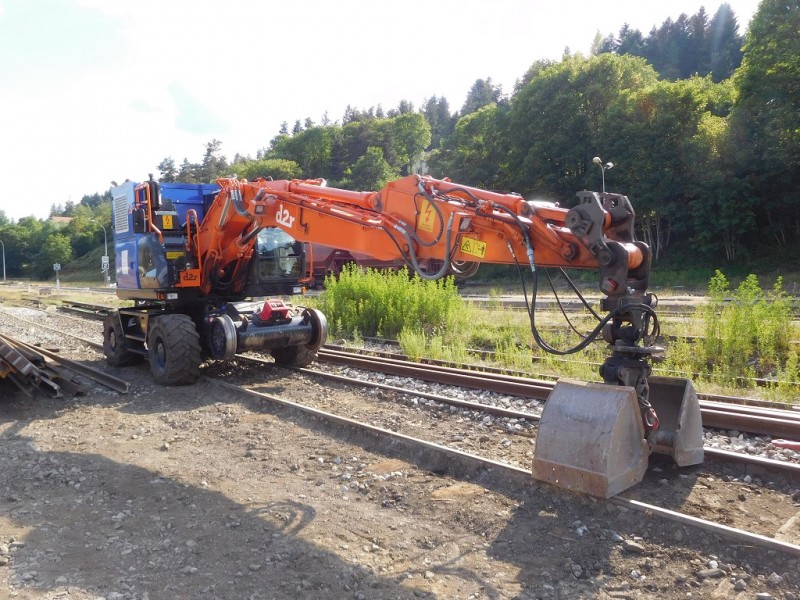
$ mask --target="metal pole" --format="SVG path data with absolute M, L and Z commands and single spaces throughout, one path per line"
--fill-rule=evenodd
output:
M 598 165 L 601 169 L 602 183 L 602 192 L 605 193 L 605 179 L 604 177 L 606 169 L 610 169 L 614 167 L 614 164 L 610 162 L 603 164 L 602 160 L 598 155 L 592 159 L 593 163 Z
M 97 220 L 92 219 L 91 222 L 100 225 L 103 230 L 104 234 L 104 254 L 107 261 L 108 259 L 107 233 L 105 226 Z M 105 282 L 108 285 L 110 282 L 109 268 L 107 265 L 103 270 L 104 274 Z M 105 264 L 108 265 L 108 263 Z
M 105 226 L 102 224 L 100 224 L 103 229 L 104 235 L 104 245 L 105 251 L 104 249 L 106 260 L 109 260 L 108 254 L 107 239 L 107 234 Z M 109 269 L 109 264 L 107 261 L 104 273 L 105 271 L 105 280 L 107 286 L 110 282 Z
M 2 253 L 3 273 L 3 280 L 5 283 L 6 279 L 6 275 L 5 258 L 5 251 L 4 244 L 1 239 L 0 241 L 0 245 L 2 245 Z

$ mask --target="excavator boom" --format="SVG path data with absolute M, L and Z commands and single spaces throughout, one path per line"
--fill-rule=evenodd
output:
M 240 182 L 234 179 L 219 179 L 223 194 L 230 194 L 241 211 L 251 214 L 263 226 L 279 226 L 296 239 L 367 253 L 378 259 L 405 258 L 413 269 L 415 260 L 430 258 L 456 262 L 473 261 L 502 264 L 528 263 L 528 250 L 533 249 L 537 266 L 605 270 L 612 262 L 623 277 L 605 282 L 601 288 L 609 295 L 624 295 L 626 282 L 638 289 L 645 285 L 649 269 L 649 251 L 646 246 L 633 240 L 633 211 L 626 197 L 615 194 L 589 194 L 578 208 L 569 210 L 550 203 L 526 201 L 520 195 L 496 193 L 421 176 L 409 176 L 389 183 L 379 192 L 359 192 L 325 187 L 322 180 L 293 180 Z

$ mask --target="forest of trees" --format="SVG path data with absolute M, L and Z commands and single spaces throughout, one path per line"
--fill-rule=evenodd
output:
M 610 35 L 604 38 L 596 38 L 592 53 L 612 52 L 620 55 L 625 54 L 642 57 L 648 61 L 662 78 L 670 80 L 684 79 L 697 75 L 703 77 L 710 74 L 714 82 L 720 82 L 731 77 L 741 63 L 744 38 L 740 33 L 736 17 L 728 4 L 723 4 L 710 20 L 703 7 L 693 16 L 683 14 L 675 21 L 668 19 L 659 28 L 654 27 L 646 38 L 641 32 L 626 25 L 621 28 L 617 36 Z
M 489 78 L 475 80 L 462 107 L 454 110 L 444 97 L 429 97 L 416 109 L 408 100 L 385 112 L 380 106 L 362 110 L 349 106 L 340 119 L 332 121 L 326 113 L 318 124 L 308 118 L 285 124 L 255 157 L 236 155 L 228 161 L 217 138 L 207 143 L 201 162 L 176 162 L 169 156 L 156 166 L 163 181 L 209 182 L 220 176 L 327 179 L 330 185 L 361 190 L 381 188 L 388 180 L 421 170 L 462 183 L 570 204 L 579 189 L 600 189 L 601 171 L 591 160 L 595 155 L 615 164 L 605 175 L 607 189 L 628 194 L 637 212 L 637 236 L 652 246 L 656 260 L 665 264 L 754 265 L 756 270 L 785 266 L 800 256 L 800 57 L 800 2 L 762 0 L 745 36 L 727 3 L 710 18 L 703 9 L 653 28 L 647 36 L 625 24 L 616 36 L 597 34 L 590 57 L 566 52 L 561 61 L 536 61 L 507 94 Z M 109 196 L 85 196 L 78 205 L 54 206 L 50 214 L 75 217 L 66 227 L 56 230 L 52 224 L 29 217 L 12 223 L 0 212 L 0 234 L 15 275 L 47 276 L 53 262 L 65 262 L 103 241 L 99 223 L 110 226 Z

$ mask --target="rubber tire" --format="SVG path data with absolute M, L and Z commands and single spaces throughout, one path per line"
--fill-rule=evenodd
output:
M 187 314 L 167 314 L 155 318 L 149 329 L 148 336 L 148 355 L 152 374 L 157 383 L 170 386 L 194 384 L 200 376 L 201 350 L 199 335 L 194 322 Z
M 290 368 L 299 368 L 309 366 L 316 358 L 318 349 L 309 347 L 305 345 L 293 346 L 275 348 L 270 351 L 276 363 L 280 366 Z
M 106 317 L 104 322 L 103 346 L 107 364 L 114 367 L 130 366 L 141 363 L 144 359 L 143 355 L 130 352 L 129 347 L 129 340 L 125 337 L 118 311 L 111 311 Z

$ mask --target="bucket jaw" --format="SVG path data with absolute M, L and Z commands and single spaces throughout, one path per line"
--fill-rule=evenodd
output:
M 610 497 L 639 482 L 647 469 L 649 453 L 635 390 L 631 387 L 582 382 L 561 379 L 557 383 L 546 402 L 539 424 L 533 463 L 533 477 L 559 487 L 599 497 Z
M 702 421 L 697 395 L 691 380 L 681 378 L 650 376 L 648 380 L 649 392 L 649 401 L 659 418 L 659 426 L 654 439 L 653 452 L 670 455 L 678 466 L 683 467 L 702 463 L 704 459 Z
M 617 494 L 641 481 L 647 468 L 651 445 L 647 440 L 636 389 L 632 387 L 564 380 L 559 380 L 549 397 L 540 420 L 532 469 L 535 478 L 569 490 L 606 498 Z M 703 459 L 701 418 L 696 394 L 690 380 L 652 376 L 649 381 L 649 400 L 660 420 L 660 426 L 655 435 L 654 451 L 671 455 L 679 466 L 699 464 Z

